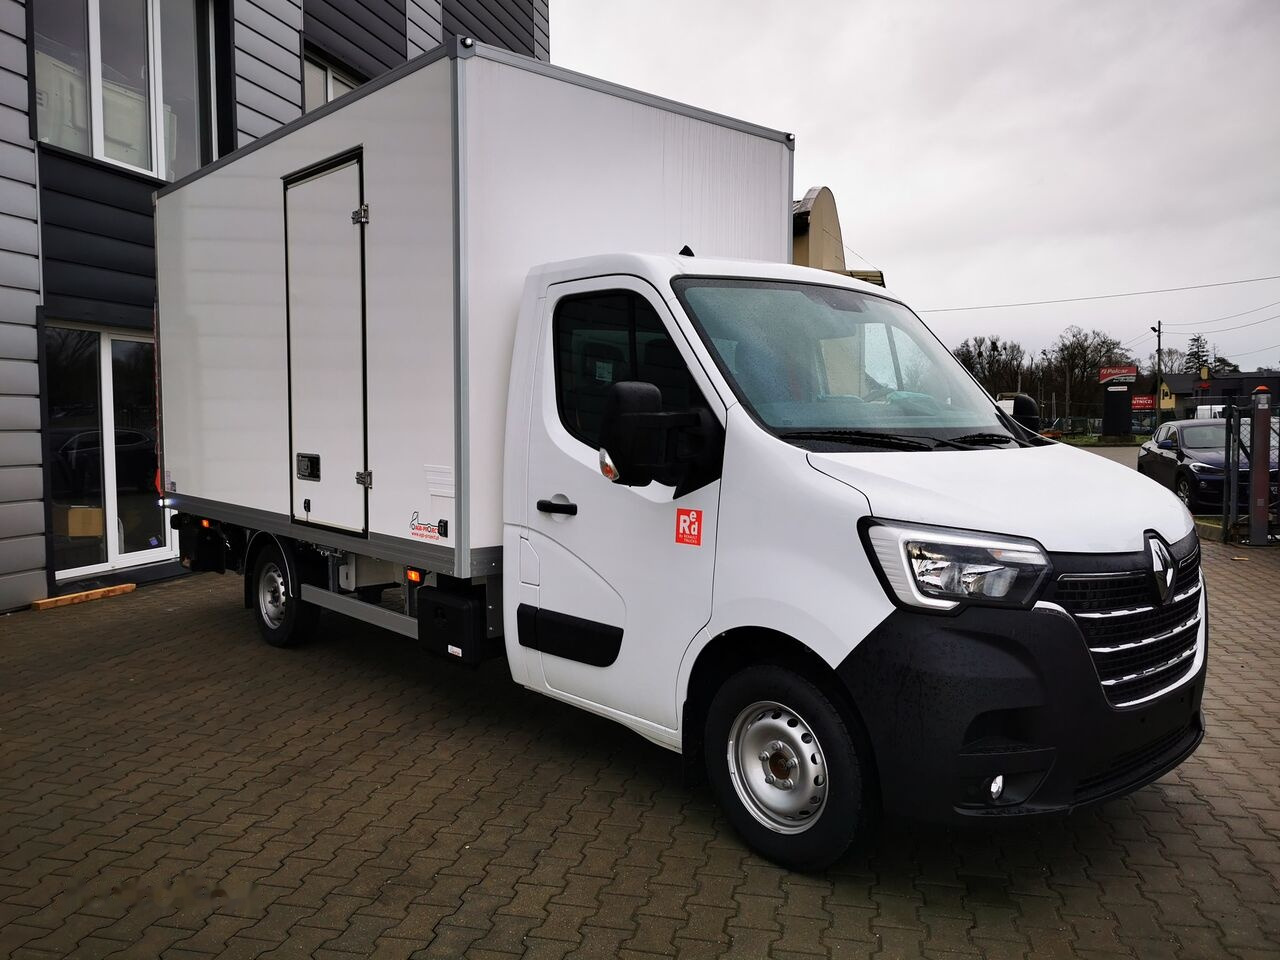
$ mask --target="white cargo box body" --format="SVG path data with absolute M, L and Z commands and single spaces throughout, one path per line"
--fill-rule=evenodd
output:
M 790 254 L 791 147 L 784 135 L 586 78 L 491 48 L 456 43 L 426 55 L 158 194 L 156 213 L 163 454 L 168 496 L 175 508 L 464 577 L 496 572 L 502 539 L 502 456 L 511 352 L 525 277 L 539 263 L 620 251 L 675 252 L 687 243 L 699 255 L 787 261 Z

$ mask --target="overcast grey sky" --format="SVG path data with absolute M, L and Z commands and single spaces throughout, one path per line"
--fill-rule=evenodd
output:
M 886 273 L 890 287 L 920 309 L 1048 299 L 1280 275 L 1280 0 L 1022 0 L 958 2 L 926 0 L 551 0 L 553 63 L 797 134 L 795 190 L 825 183 L 836 193 L 846 243 Z M 999 333 L 1039 350 L 1069 323 L 1104 329 L 1130 342 L 1159 317 L 1170 324 L 1211 320 L 1274 303 L 1270 309 L 1199 327 L 1170 327 L 1166 345 L 1182 347 L 1197 328 L 1245 368 L 1280 363 L 1280 318 L 1218 334 L 1225 328 L 1280 315 L 1280 280 L 1207 290 L 1069 305 L 924 315 L 951 346 L 974 333 Z M 1155 347 L 1153 334 L 1132 347 L 1143 358 Z

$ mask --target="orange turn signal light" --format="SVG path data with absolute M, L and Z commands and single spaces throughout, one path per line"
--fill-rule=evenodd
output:
M 423 578 L 422 572 L 418 570 L 410 568 L 406 568 L 406 580 L 412 583 L 421 583 Z
M 210 528 L 211 523 L 209 519 L 201 519 L 201 526 L 204 528 Z

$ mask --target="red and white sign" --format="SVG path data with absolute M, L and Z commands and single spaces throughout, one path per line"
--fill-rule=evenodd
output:
M 1155 408 L 1155 399 L 1154 395 L 1134 395 L 1131 399 L 1131 410 L 1136 411 L 1153 411 Z
M 702 510 L 678 508 L 676 516 L 676 524 L 675 543 L 700 546 L 702 537 Z
M 1128 366 L 1108 366 L 1100 368 L 1099 383 L 1131 383 L 1136 381 L 1138 370 L 1136 366 L 1130 365 Z

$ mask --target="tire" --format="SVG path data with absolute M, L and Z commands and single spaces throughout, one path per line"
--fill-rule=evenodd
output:
M 289 568 L 280 549 L 275 542 L 271 542 L 258 552 L 253 565 L 251 589 L 252 607 L 260 632 L 268 644 L 282 648 L 299 646 L 312 634 L 318 620 L 319 608 L 290 596 Z
M 730 677 L 714 695 L 706 716 L 703 750 L 710 786 L 731 824 L 750 847 L 782 866 L 801 871 L 819 871 L 837 862 L 861 837 L 873 818 L 872 768 L 861 727 L 845 715 L 815 683 L 782 667 L 752 666 Z

